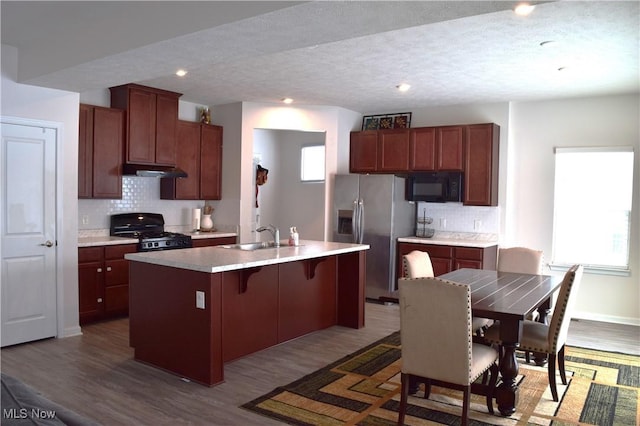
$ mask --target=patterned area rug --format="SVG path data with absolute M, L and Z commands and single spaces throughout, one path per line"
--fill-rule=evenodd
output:
M 470 414 L 470 425 L 640 425 L 640 413 L 638 408 L 640 380 L 640 357 L 631 355 L 568 347 L 565 354 L 568 385 L 563 385 L 558 377 L 559 402 L 553 402 L 549 388 L 546 368 L 521 362 L 518 380 L 520 385 L 519 401 L 516 413 L 509 417 L 501 417 L 494 403 L 496 415 L 489 415 L 483 397 L 472 395 Z M 400 365 L 400 336 L 397 332 L 296 381 L 243 405 L 242 407 L 285 423 L 298 425 L 396 425 L 399 405 Z M 424 400 L 422 388 L 415 397 L 411 397 L 405 424 L 412 425 L 458 424 L 461 411 L 461 393 L 434 386 L 429 399 Z

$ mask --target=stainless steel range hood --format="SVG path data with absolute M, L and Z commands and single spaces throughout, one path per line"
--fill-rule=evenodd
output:
M 145 177 L 168 178 L 183 178 L 188 176 L 185 171 L 177 167 L 139 164 L 125 164 L 123 167 L 123 175 L 132 175 Z

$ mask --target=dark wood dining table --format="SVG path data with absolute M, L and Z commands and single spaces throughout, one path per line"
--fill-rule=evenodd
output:
M 501 383 L 496 390 L 495 395 L 498 408 L 501 414 L 508 416 L 514 413 L 518 402 L 518 387 L 516 381 L 519 369 L 516 352 L 521 336 L 524 319 L 538 308 L 541 322 L 546 322 L 546 313 L 549 309 L 552 294 L 561 286 L 562 276 L 535 275 L 463 268 L 438 276 L 446 280 L 469 285 L 471 289 L 472 312 L 474 316 L 501 321 L 500 336 L 504 350 L 500 365 Z M 398 293 L 394 292 L 379 299 L 384 302 L 398 302 Z

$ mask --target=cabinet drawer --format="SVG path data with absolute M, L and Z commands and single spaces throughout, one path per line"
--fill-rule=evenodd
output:
M 453 247 L 449 246 L 439 245 L 425 245 L 418 250 L 426 251 L 429 255 L 431 257 L 450 259 L 453 258 Z
M 124 244 L 126 245 L 121 245 L 105 246 L 105 259 L 120 259 L 124 258 L 124 255 L 128 253 L 132 253 L 136 252 L 136 244 Z
M 82 247 L 78 249 L 78 263 L 93 262 L 101 262 L 103 257 L 103 247 Z
M 455 258 L 457 259 L 476 260 L 481 261 L 483 257 L 483 250 L 478 248 L 456 247 L 455 250 Z

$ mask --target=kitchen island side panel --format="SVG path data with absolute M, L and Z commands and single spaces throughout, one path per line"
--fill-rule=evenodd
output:
M 130 344 L 134 349 L 134 359 L 188 378 L 194 381 L 210 386 L 223 381 L 221 291 L 221 273 L 212 274 L 168 267 L 146 263 L 130 261 L 130 311 L 129 315 L 130 337 Z M 196 308 L 196 291 L 202 291 L 205 295 L 205 309 Z
M 365 326 L 365 294 L 366 272 L 366 251 L 358 251 L 338 256 L 337 263 L 336 279 L 337 283 L 338 325 L 357 329 Z

